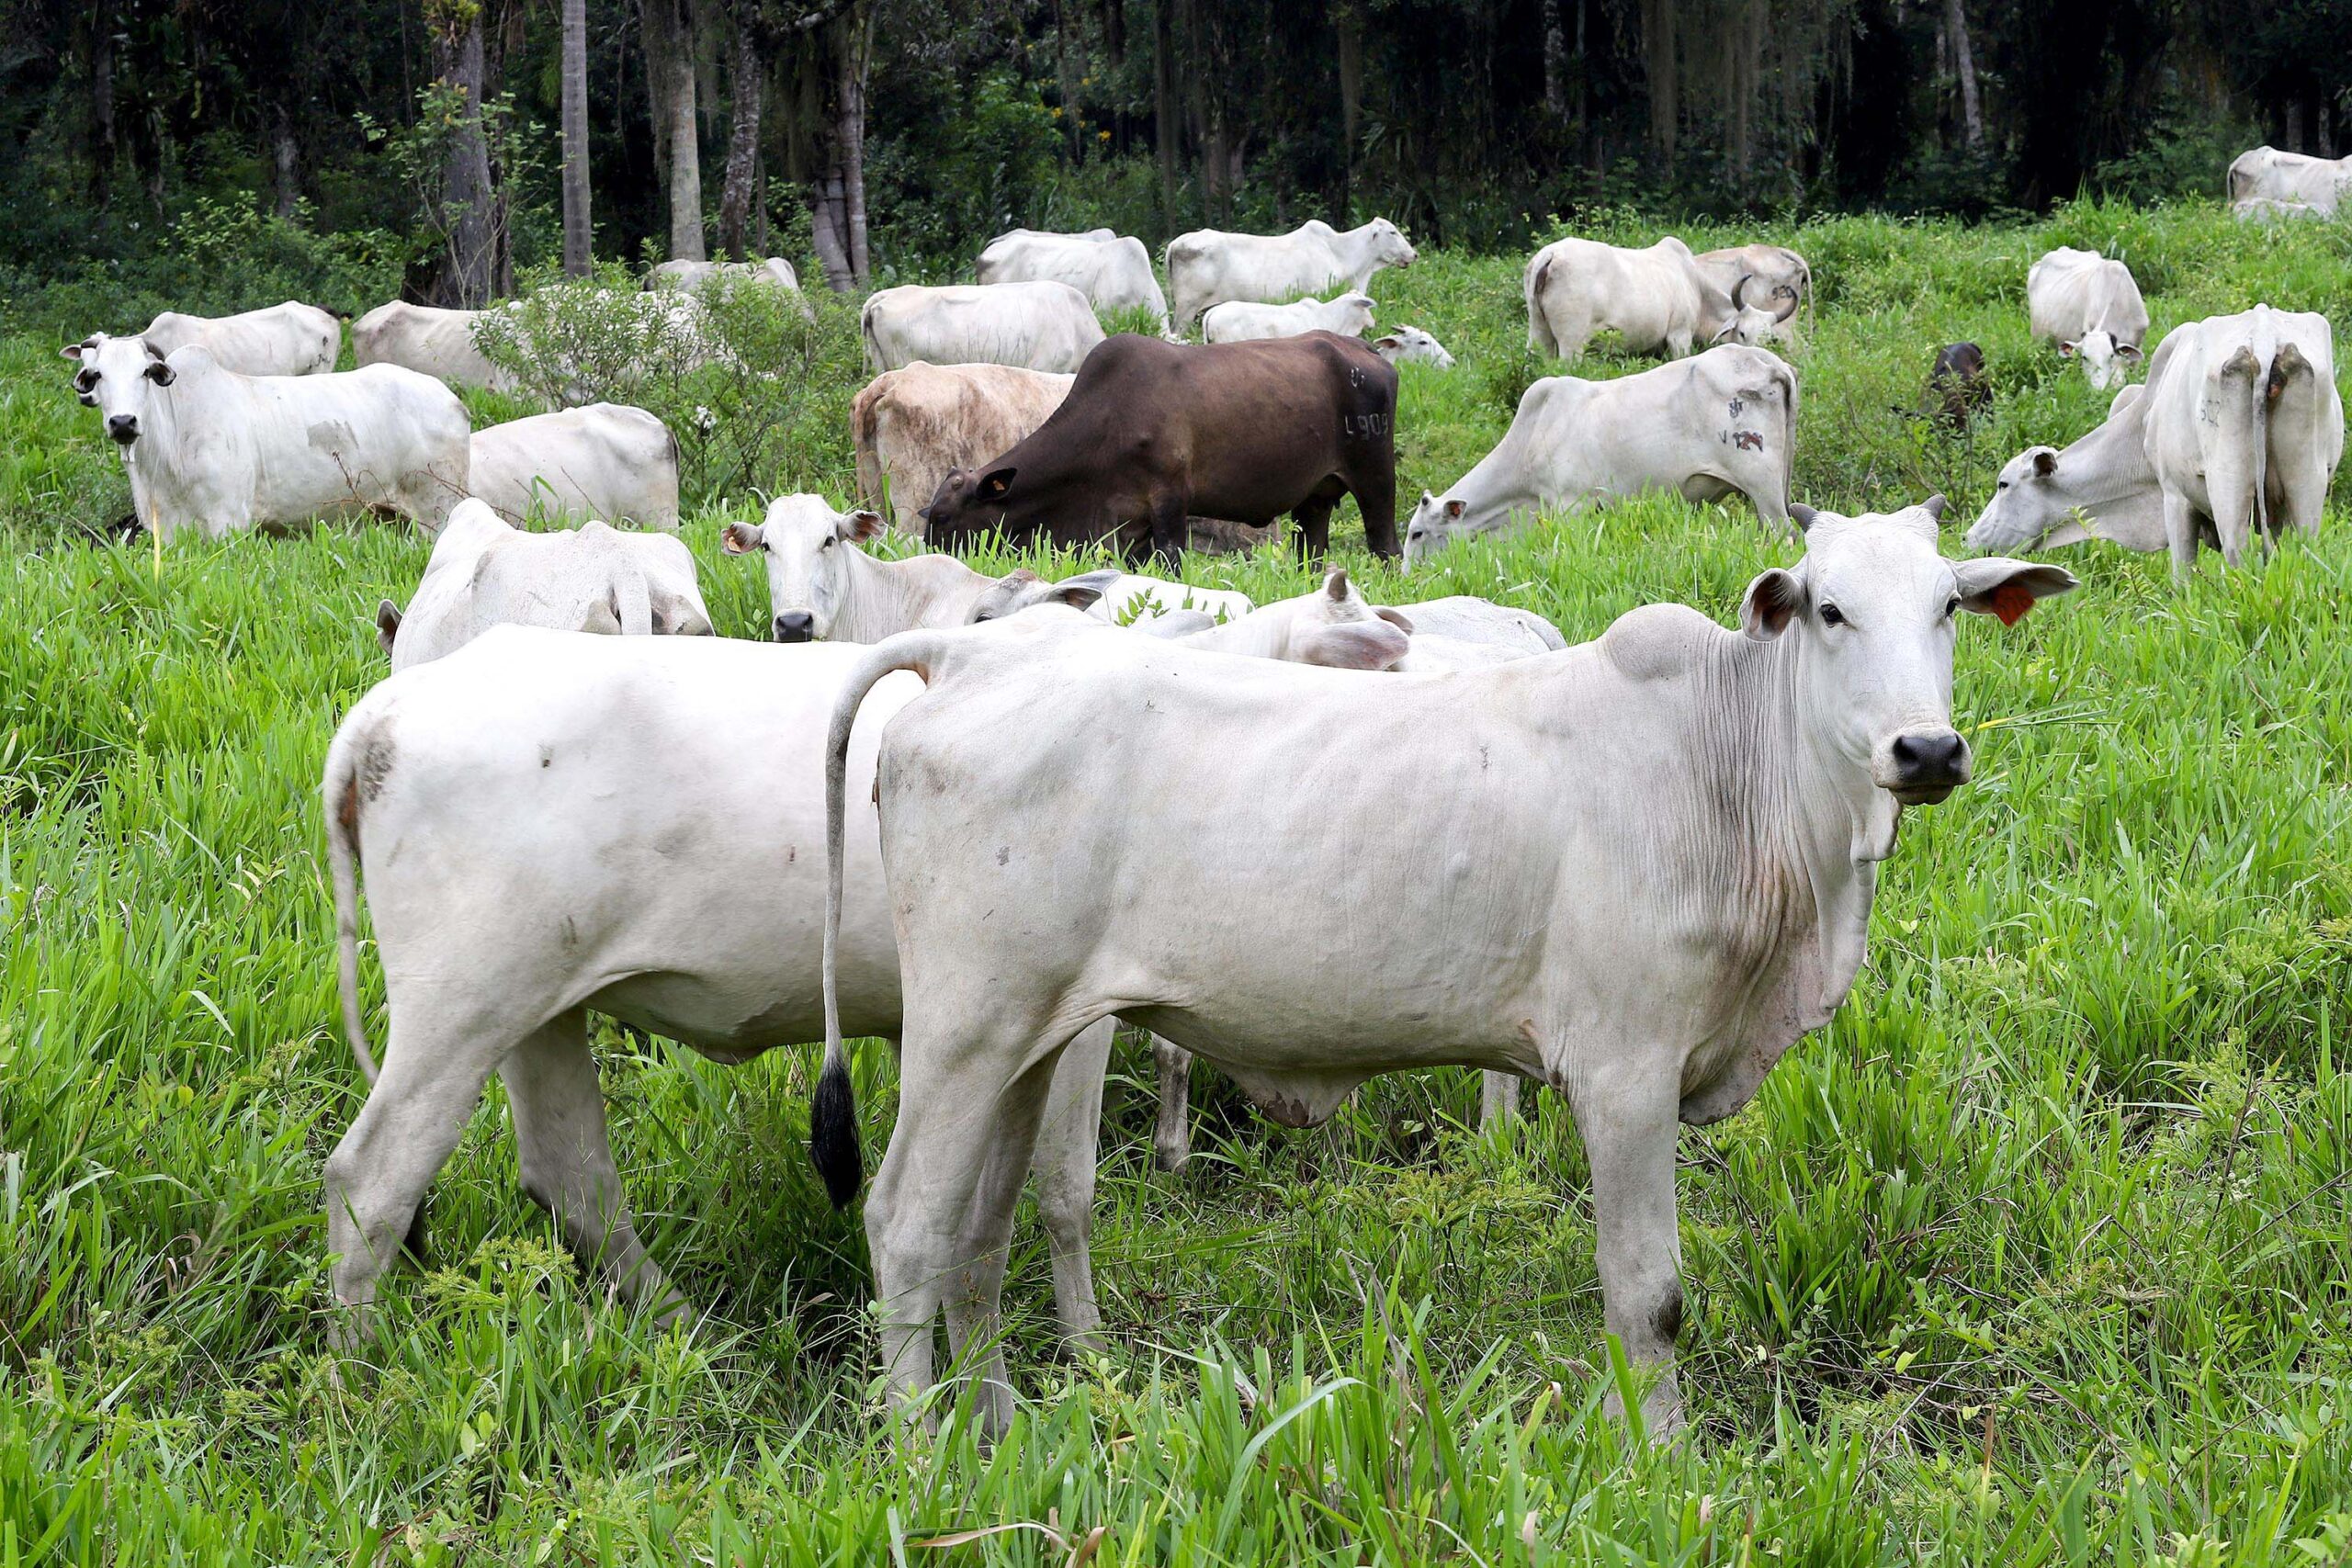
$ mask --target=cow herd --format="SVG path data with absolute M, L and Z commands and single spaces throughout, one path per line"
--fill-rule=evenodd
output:
M 1419 328 L 1373 343 L 1372 276 L 1416 258 L 1393 223 L 1270 237 L 1189 233 L 1167 247 L 1168 294 L 1136 240 L 1013 231 L 988 245 L 974 286 L 882 289 L 861 317 L 875 377 L 850 413 L 865 509 L 786 494 L 721 538 L 766 574 L 775 645 L 716 637 L 678 523 L 676 442 L 643 411 L 599 403 L 474 431 L 450 384 L 499 384 L 463 313 L 390 304 L 352 324 L 361 369 L 334 373 L 340 323 L 301 304 L 215 321 L 166 314 L 136 337 L 91 336 L 65 349 L 158 536 L 391 508 L 437 536 L 413 597 L 378 615 L 393 673 L 351 707 L 330 745 L 322 784 L 345 1032 L 371 1089 L 323 1172 L 334 1291 L 351 1336 L 421 1222 L 423 1199 L 495 1071 L 507 1088 L 524 1187 L 624 1298 L 666 1315 L 687 1308 L 638 1238 L 609 1141 L 586 1021 L 602 1013 L 727 1064 L 822 1038 L 810 1153 L 836 1202 L 864 1180 L 845 1036 L 899 1043 L 899 1117 L 865 1201 L 888 1384 L 903 1408 L 930 1410 L 935 1325 L 990 1430 L 1012 1414 L 997 1314 L 1015 1200 L 1034 1173 L 1062 1328 L 1082 1345 L 1101 1327 L 1088 1256 L 1102 1084 L 1117 1020 L 1150 1032 L 1160 1076 L 1159 1162 L 1186 1157 L 1190 1063 L 1204 1057 L 1278 1123 L 1316 1124 L 1374 1075 L 1452 1065 L 1483 1069 L 1490 1122 L 1530 1077 L 1566 1095 L 1591 1160 L 1605 1322 L 1648 1374 L 1653 1428 L 1679 1425 L 1675 1130 L 1736 1112 L 1790 1044 L 1840 1007 L 1861 964 L 1875 881 L 1904 808 L 1933 806 L 1969 780 L 1973 753 L 1951 717 L 1958 615 L 2011 624 L 2076 581 L 2056 565 L 1940 551 L 1941 499 L 1844 517 L 1792 500 L 1800 378 L 1764 342 L 1792 343 L 1815 279 L 1794 251 L 1555 242 L 1528 261 L 1522 296 L 1531 345 L 1571 361 L 1604 329 L 1669 361 L 1612 380 L 1538 379 L 1493 451 L 1396 525 L 1396 360 L 1453 363 Z M 2174 328 L 2140 365 L 2149 315 L 2121 263 L 2061 249 L 2028 274 L 2030 324 L 2117 395 L 2097 431 L 2012 459 L 1967 543 L 2012 550 L 2103 537 L 2191 565 L 2209 536 L 2233 566 L 2284 529 L 2313 529 L 2344 440 L 2326 320 L 2263 306 Z M 1801 558 L 1753 579 L 1732 629 L 1676 604 L 1641 607 L 1577 648 L 1539 615 L 1469 597 L 1375 606 L 1342 570 L 1276 604 L 1137 570 L 1292 517 L 1301 554 L 1320 559 L 1338 502 L 1354 496 L 1371 550 L 1412 563 L 1539 513 L 1655 490 L 1747 498 L 1765 525 L 1802 531 Z M 1126 564 L 1059 581 L 977 571 L 954 552 L 990 536 L 1120 548 Z M 1987 400 L 1982 352 L 1953 344 L 1929 378 L 1933 417 L 1965 422 Z M 798 294 L 787 263 L 657 268 L 665 310 L 727 276 Z M 357 963 L 364 884 L 388 1000 L 381 1067 L 367 1046 Z M 933 548 L 892 560 L 864 547 L 895 527 Z M 1103 334 L 1097 310 L 1144 312 L 1157 331 Z M 568 532 L 519 532 L 529 515 L 582 521 Z

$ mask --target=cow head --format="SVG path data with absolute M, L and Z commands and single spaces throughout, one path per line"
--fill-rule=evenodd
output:
M 851 567 L 847 552 L 883 531 L 884 520 L 875 511 L 837 512 L 820 496 L 803 493 L 775 498 L 759 525 L 729 524 L 723 533 L 723 547 L 728 554 L 762 554 L 771 591 L 773 637 L 779 643 L 827 638 L 847 591 Z
M 920 513 L 925 523 L 925 537 L 937 547 L 950 547 L 960 540 L 1001 526 L 1017 472 L 1013 467 L 1001 467 L 986 471 L 952 468 L 944 475 L 929 503 Z
M 1968 547 L 1974 549 L 2030 548 L 2073 514 L 2077 507 L 2066 480 L 2073 476 L 2062 474 L 2062 455 L 2056 447 L 2037 445 L 2018 455 L 2003 467 L 1996 479 L 1996 491 L 1964 537 Z
M 1805 532 L 1806 554 L 1795 568 L 1768 570 L 1751 582 L 1741 606 L 1742 628 L 1751 639 L 1780 642 L 1797 687 L 1792 694 L 1800 725 L 1827 763 L 1858 769 L 1901 805 L 1933 805 L 1967 782 L 1973 765 L 1969 745 L 1951 725 L 1951 698 L 1956 615 L 1963 609 L 2014 624 L 2040 599 L 2070 591 L 2076 580 L 2062 568 L 1996 557 L 1948 561 L 1938 549 L 1938 521 L 1945 502 L 1939 496 L 1902 513 L 1847 518 L 1792 506 Z
M 1785 323 L 1794 315 L 1798 301 L 1794 288 L 1783 285 L 1767 293 L 1757 286 L 1755 275 L 1744 274 L 1730 294 L 1730 315 L 1711 341 L 1715 344 L 1735 343 L 1750 345 L 1786 337 Z
M 1431 364 L 1442 369 L 1453 367 L 1454 359 L 1431 334 L 1417 327 L 1404 326 L 1393 329 L 1372 344 L 1376 354 L 1392 364 L 1417 361 Z
M 1386 218 L 1375 218 L 1366 226 L 1370 231 L 1370 246 L 1372 260 L 1384 266 L 1408 267 L 1417 260 L 1417 253 L 1396 226 Z
M 1212 651 L 1335 668 L 1377 671 L 1391 670 L 1409 654 L 1411 622 L 1400 610 L 1371 607 L 1342 569 L 1332 569 L 1320 587 L 1302 595 L 1259 607 L 1242 617 L 1184 639 Z
M 1332 329 L 1345 335 L 1360 336 L 1374 328 L 1374 302 L 1370 296 L 1360 292 L 1351 292 L 1335 297 L 1329 303 L 1339 309 L 1337 313 L 1341 324 Z
M 2079 360 L 2093 389 L 2105 390 L 2128 381 L 2132 369 L 2143 357 L 2139 345 L 2119 343 L 2112 334 L 2103 329 L 2091 331 L 2077 340 L 2062 342 L 2059 345 L 2061 355 Z
M 1089 610 L 1121 574 L 1114 570 L 1102 570 L 1080 575 L 1058 582 L 1046 581 L 1027 569 L 1017 569 L 984 590 L 971 610 L 967 624 L 978 624 L 1001 619 L 1040 605 L 1058 604 L 1080 611 Z
M 175 367 L 142 336 L 115 337 L 97 333 L 60 352 L 80 363 L 74 384 L 80 402 L 100 410 L 106 434 L 128 450 L 142 434 L 142 421 L 158 389 L 172 387 L 181 367 Z M 181 353 L 209 362 L 203 350 L 191 348 Z
M 1424 490 L 1408 522 L 1404 548 L 1405 562 L 1408 568 L 1430 558 L 1455 538 L 1480 532 L 1500 519 L 1471 519 L 1464 501 L 1453 497 L 1438 497 Z

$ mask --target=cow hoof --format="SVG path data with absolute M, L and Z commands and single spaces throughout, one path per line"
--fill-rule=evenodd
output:
M 1189 1159 L 1189 1145 L 1155 1141 L 1155 1164 L 1161 1172 L 1171 1174 L 1179 1172 Z
M 1091 1358 L 1109 1355 L 1109 1343 L 1097 1329 L 1087 1329 L 1066 1334 L 1060 1341 L 1065 1359 L 1074 1363 L 1080 1362 Z

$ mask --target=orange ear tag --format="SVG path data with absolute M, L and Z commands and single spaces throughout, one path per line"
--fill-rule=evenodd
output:
M 2004 626 L 2013 626 L 2030 611 L 2035 602 L 2034 595 L 2022 584 L 2013 581 L 2003 584 L 1991 593 L 1988 603 L 1992 613 L 1998 617 Z

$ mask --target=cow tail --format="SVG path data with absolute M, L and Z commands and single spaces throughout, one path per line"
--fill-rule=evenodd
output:
M 2276 396 L 2284 387 L 2284 378 L 2275 355 L 2272 364 L 2254 379 L 2252 395 L 2254 406 L 2253 429 L 2253 509 L 2259 552 L 2267 558 L 2272 547 L 2267 492 L 2267 479 L 2271 408 Z
M 837 960 L 845 855 L 846 767 L 848 747 L 859 708 L 873 686 L 892 672 L 912 669 L 927 678 L 938 647 L 933 634 L 912 633 L 890 637 L 865 656 L 837 697 L 828 732 L 826 763 L 828 874 L 821 965 L 825 1038 L 824 1055 L 810 1111 L 810 1158 L 836 1207 L 845 1206 L 855 1195 L 862 1179 L 862 1156 L 854 1090 L 842 1038 L 839 1010 Z
M 861 310 L 861 333 L 868 358 L 873 369 L 878 372 L 888 368 L 884 362 L 881 346 L 875 327 L 875 297 L 869 296 Z
M 1787 457 L 1782 466 L 1782 511 L 1786 517 L 1792 498 L 1789 492 L 1793 472 L 1793 456 L 1799 412 L 1799 384 L 1793 369 L 1783 363 L 1772 372 L 1773 378 L 1781 386 L 1787 422 L 1781 449 Z
M 347 731 L 338 734 L 330 749 L 322 789 L 338 949 L 338 982 L 345 1035 L 364 1080 L 372 1088 L 378 1077 L 378 1068 L 368 1046 L 360 1008 L 358 980 L 356 854 L 361 798 L 355 751 Z
M 1540 299 L 1555 257 L 1545 254 L 1531 265 L 1523 278 L 1523 295 L 1528 315 L 1530 349 L 1544 355 L 1557 355 L 1557 344 L 1550 330 L 1548 320 L 1540 309 Z

